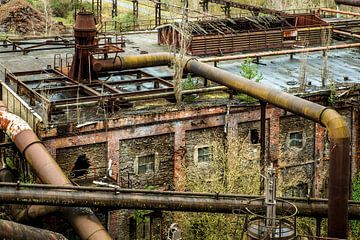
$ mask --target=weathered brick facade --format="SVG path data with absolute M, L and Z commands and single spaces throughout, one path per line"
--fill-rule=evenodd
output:
M 256 132 L 260 138 L 260 106 L 236 106 L 218 105 L 202 107 L 189 107 L 179 110 L 172 110 L 153 112 L 131 113 L 118 118 L 100 122 L 92 123 L 76 129 L 76 134 L 72 134 L 73 128 L 69 126 L 67 130 L 68 134 L 57 135 L 57 129 L 40 133 L 46 146 L 67 173 L 71 170 L 79 154 L 85 154 L 89 159 L 92 167 L 108 167 L 111 163 L 111 174 L 120 186 L 142 189 L 147 186 L 157 186 L 162 189 L 169 190 L 184 190 L 185 165 L 193 161 L 194 153 L 197 147 L 205 146 L 215 142 L 226 147 L 229 141 L 236 138 L 244 142 L 242 151 L 251 153 L 252 158 L 258 159 L 260 154 L 260 145 L 256 139 Z M 266 160 L 274 163 L 278 170 L 279 194 L 302 196 L 307 195 L 315 197 L 323 197 L 326 192 L 329 151 L 326 129 L 320 125 L 268 104 L 266 112 Z M 352 171 L 353 175 L 358 172 L 360 163 L 360 145 L 359 112 L 358 108 L 341 106 L 338 110 L 343 114 L 349 124 L 352 135 Z M 116 239 L 130 239 L 129 224 L 132 211 L 115 211 L 110 214 L 110 231 Z M 156 163 L 155 172 L 136 173 L 136 162 L 140 157 L 155 154 Z M 324 98 L 314 95 L 310 100 L 323 103 Z M 295 139 L 295 145 L 301 142 L 302 146 L 292 146 L 290 137 Z M 293 176 L 302 176 L 296 181 L 290 181 Z M 301 141 L 296 140 L 301 134 Z M 168 227 L 164 225 L 163 232 Z

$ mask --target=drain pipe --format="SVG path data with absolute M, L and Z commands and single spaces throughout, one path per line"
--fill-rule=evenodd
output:
M 329 192 L 328 215 L 329 219 L 328 224 L 328 236 L 338 238 L 347 238 L 348 218 L 348 206 L 350 175 L 350 161 L 349 154 L 350 134 L 346 123 L 342 116 L 335 111 L 320 105 L 272 88 L 265 86 L 242 77 L 198 61 L 194 59 L 185 58 L 185 70 L 238 91 L 296 114 L 321 124 L 327 128 L 329 134 L 330 146 Z M 118 60 L 114 59 L 93 61 L 93 67 L 94 71 L 106 71 L 145 67 L 164 65 L 170 64 L 174 58 L 174 54 L 164 53 L 133 56 L 124 55 Z
M 6 133 L 15 144 L 32 168 L 35 173 L 43 183 L 53 184 L 67 186 L 73 185 L 62 171 L 60 167 L 52 157 L 28 124 L 22 119 L 16 115 L 13 114 L 6 111 L 6 108 L 2 102 L 0 102 L 0 129 L 6 132 Z M 111 237 L 91 210 L 83 208 L 64 208 L 65 212 L 63 212 L 65 216 L 69 217 L 70 222 L 79 235 L 81 239 L 94 240 L 98 240 L 111 239 Z

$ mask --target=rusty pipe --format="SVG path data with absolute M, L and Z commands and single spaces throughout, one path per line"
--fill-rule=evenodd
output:
M 60 185 L 72 185 L 70 181 L 62 171 L 58 164 L 56 162 L 51 156 L 44 146 L 30 127 L 24 120 L 17 116 L 4 110 L 5 109 L 3 103 L 0 103 L 0 127 L 11 139 L 28 162 L 41 181 L 45 183 Z M 76 220 L 72 219 L 69 219 L 73 226 L 78 232 L 79 236 L 83 239 L 92 239 L 96 240 L 105 239 L 111 239 L 111 238 L 94 214 L 89 210 L 80 215 L 76 216 Z M 64 214 L 68 216 L 73 216 L 70 214 Z
M 199 61 L 204 62 L 213 62 L 228 61 L 232 60 L 243 59 L 259 57 L 263 57 L 281 55 L 291 54 L 304 53 L 313 52 L 324 51 L 340 49 L 353 48 L 360 47 L 360 43 L 351 43 L 349 44 L 343 44 L 335 45 L 320 47 L 302 48 L 298 49 L 280 50 L 278 51 L 268 51 L 255 53 L 251 53 L 234 55 L 227 56 L 213 57 L 203 58 L 199 59 Z
M 335 3 L 338 5 L 346 5 L 359 7 L 360 5 L 360 0 L 335 0 Z
M 320 105 L 263 85 L 239 76 L 194 60 L 189 60 L 185 66 L 186 70 L 211 80 L 218 83 L 279 107 L 316 122 L 320 123 L 327 128 L 331 145 L 329 179 L 330 179 L 329 190 L 329 205 L 328 212 L 329 216 L 328 233 L 328 237 L 347 238 L 348 213 L 347 210 L 349 194 L 350 172 L 350 161 L 349 154 L 350 134 L 346 123 L 342 116 L 335 111 Z
M 327 128 L 331 145 L 329 179 L 330 179 L 329 192 L 329 204 L 328 212 L 329 216 L 328 233 L 328 237 L 347 238 L 347 234 L 348 215 L 347 208 L 348 204 L 350 177 L 350 161 L 349 154 L 350 134 L 346 123 L 342 116 L 335 111 L 320 105 L 267 86 L 254 82 L 242 77 L 211 66 L 189 58 L 183 58 L 185 70 L 246 94 L 258 99 L 276 106 L 321 124 Z M 120 64 L 108 65 L 109 60 L 99 60 L 93 64 L 94 69 L 107 70 L 121 70 L 122 66 L 139 68 L 144 67 L 171 64 L 174 55 L 167 53 L 158 53 L 154 54 L 135 56 L 122 56 Z
M 77 191 L 60 191 L 56 189 L 27 187 L 16 190 L 17 186 L 3 185 L 0 189 L 0 201 L 4 203 L 29 204 L 41 204 L 72 207 L 78 206 L 82 206 L 111 209 L 137 209 L 152 210 L 175 211 L 198 212 L 227 213 L 232 213 L 236 210 L 248 207 L 252 209 L 259 207 L 259 202 L 248 201 L 261 197 L 252 195 L 218 194 L 184 192 L 152 191 L 141 191 L 132 189 L 96 188 L 91 189 L 84 187 L 77 187 Z M 327 199 L 301 198 L 282 198 L 280 199 L 292 202 L 299 210 L 299 216 L 328 218 L 328 210 Z M 360 219 L 360 202 L 349 201 L 349 219 Z
M 0 222 L 0 239 L 24 240 L 65 240 L 68 238 L 66 238 L 62 235 L 58 233 L 54 232 L 25 225 L 1 219 Z
M 147 67 L 162 66 L 170 64 L 173 59 L 174 59 L 174 55 L 169 54 L 157 53 L 152 54 L 135 55 L 117 56 L 119 57 L 104 60 L 102 59 L 92 59 L 92 67 L 95 72 L 99 72 L 110 71 L 116 69 L 123 69 L 121 70 L 129 69 L 133 69 L 141 67 Z
M 360 16 L 360 13 L 351 12 L 347 11 L 338 10 L 326 8 L 320 8 L 319 11 L 324 12 L 328 12 L 341 14 L 353 16 Z

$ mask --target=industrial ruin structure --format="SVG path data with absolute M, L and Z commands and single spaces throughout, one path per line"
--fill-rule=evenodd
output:
M 338 84 L 336 101 L 334 101 L 334 89 L 318 88 L 310 80 L 296 96 L 205 63 L 253 57 L 261 64 L 261 57 L 272 55 L 290 54 L 289 61 L 297 54 L 319 51 L 325 55 L 332 49 L 360 48 L 360 42 L 329 45 L 332 35 L 357 37 L 355 33 L 345 32 L 344 21 L 326 21 L 313 14 L 290 15 L 262 8 L 251 8 L 254 18 L 199 22 L 191 24 L 192 37 L 188 50 L 189 54 L 198 55 L 248 51 L 245 55 L 222 56 L 203 59 L 184 58 L 172 53 L 128 54 L 123 41 L 116 36 L 99 37 L 94 14 L 84 11 L 78 12 L 74 29 L 74 41 L 65 43 L 74 47 L 74 55 L 55 55 L 53 63 L 38 70 L 24 71 L 4 71 L 4 80 L 1 84 L 0 126 L 7 134 L 10 141 L 1 145 L 0 152 L 4 166 L 10 158 L 22 179 L 44 184 L 0 183 L 0 201 L 10 204 L 35 204 L 13 214 L 18 221 L 23 222 L 61 212 L 81 239 L 165 239 L 169 218 L 163 211 L 181 211 L 231 213 L 236 209 L 244 209 L 248 220 L 245 228 L 249 239 L 293 239 L 296 235 L 296 216 L 314 217 L 318 222 L 328 217 L 328 236 L 341 239 L 348 237 L 348 219 L 360 219 L 359 202 L 349 202 L 350 180 L 360 171 L 360 91 L 358 78 L 344 79 Z M 185 192 L 186 167 L 190 165 L 200 166 L 205 172 L 214 152 L 211 146 L 217 145 L 227 151 L 235 139 L 241 139 L 242 149 L 236 149 L 260 164 L 261 174 L 268 176 L 261 189 L 266 195 L 265 199 L 252 196 L 216 193 L 197 193 Z M 179 107 L 174 106 L 176 90 L 173 64 L 180 61 L 184 67 L 183 78 L 190 77 L 198 81 L 197 87 L 182 91 L 183 97 L 195 97 L 190 102 Z M 45 238 L 62 239 L 57 233 L 31 229 L 6 222 L 12 231 L 7 237 L 14 238 L 24 233 L 36 235 L 36 230 Z M 179 46 L 179 34 L 172 25 L 159 27 L 159 42 Z M 280 189 L 283 199 L 275 198 L 275 174 L 280 185 L 297 176 L 302 178 Z M 131 209 L 147 209 L 148 222 L 136 222 Z M 15 182 L 11 172 L 4 168 L 0 173 L 0 182 Z M 243 93 L 257 100 L 250 102 L 240 102 L 234 95 Z M 284 49 L 276 52 L 253 52 L 271 48 Z M 274 15 L 268 18 L 256 16 L 263 11 Z M 157 186 L 158 191 L 144 190 L 146 186 Z M 90 209 L 85 207 L 99 208 L 95 215 Z M 178 225 L 171 225 L 175 233 Z M 317 226 L 317 236 L 322 230 Z M 320 45 L 309 49 L 308 45 Z M 284 213 L 286 218 L 276 217 Z M 307 197 L 297 199 L 285 197 Z
M 183 38 L 187 47 L 187 54 L 196 55 L 202 55 L 232 53 L 242 51 L 253 51 L 267 49 L 272 49 L 291 48 L 295 45 L 309 46 L 325 44 L 328 41 L 331 27 L 328 23 L 322 20 L 314 14 L 298 14 L 296 15 L 288 15 L 280 17 L 268 15 L 249 18 L 243 18 L 193 22 L 189 22 L 189 32 L 181 33 L 179 27 L 171 25 L 159 27 L 158 34 L 158 40 L 159 44 L 175 45 L 178 48 L 182 46 L 179 41 Z M 181 34 L 189 35 L 191 36 L 180 36 Z

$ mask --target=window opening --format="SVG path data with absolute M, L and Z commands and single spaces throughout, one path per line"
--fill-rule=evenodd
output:
M 257 129 L 251 129 L 250 132 L 250 140 L 252 144 L 258 144 L 260 141 L 259 134 Z
M 74 166 L 71 171 L 70 175 L 75 178 L 85 175 L 88 173 L 89 168 L 91 165 L 89 162 L 89 160 L 84 153 L 77 158 L 77 160 Z
M 211 158 L 211 156 L 210 147 L 208 146 L 204 147 L 202 147 L 197 149 L 198 153 L 198 159 L 197 159 L 199 163 L 204 162 L 209 162 Z
M 302 132 L 292 132 L 294 133 L 290 133 L 290 141 L 289 146 L 291 147 L 295 147 L 302 148 L 303 146 L 303 136 Z
M 138 172 L 139 174 L 146 173 L 154 172 L 155 170 L 155 154 L 150 154 L 152 155 L 149 155 L 138 157 Z

